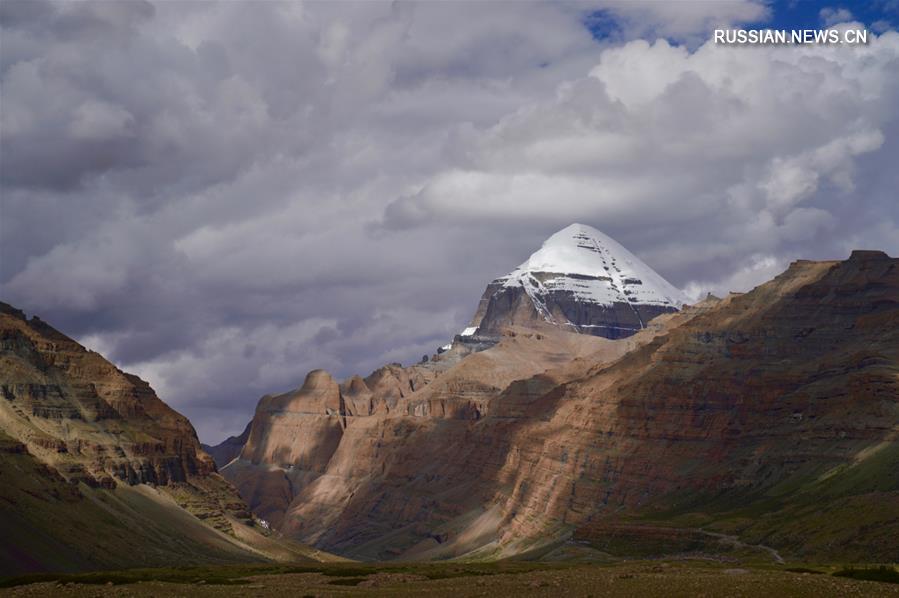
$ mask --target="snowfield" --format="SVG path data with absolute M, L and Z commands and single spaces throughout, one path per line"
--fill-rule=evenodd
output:
M 507 287 L 522 286 L 541 312 L 542 297 L 551 292 L 557 291 L 570 292 L 577 300 L 609 306 L 617 302 L 666 306 L 679 308 L 687 302 L 686 296 L 616 241 L 595 228 L 581 224 L 572 224 L 548 238 L 540 249 L 509 274 L 497 280 Z

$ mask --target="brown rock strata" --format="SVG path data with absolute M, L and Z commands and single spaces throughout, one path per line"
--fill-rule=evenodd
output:
M 201 450 L 195 431 L 188 420 L 161 401 L 146 382 L 121 370 L 35 317 L 28 321 L 22 311 L 0 302 L 0 527 L 5 545 L 0 551 L 0 576 L 38 570 L 66 570 L 220 562 L 261 561 L 289 552 L 289 558 L 304 558 L 292 547 L 276 546 L 254 522 L 247 507 L 232 485 L 219 475 L 211 457 Z
M 463 555 L 489 557 L 521 553 L 591 522 L 701 505 L 721 511 L 783 495 L 778 504 L 766 504 L 772 516 L 802 504 L 824 487 L 833 506 L 898 500 L 899 480 L 888 464 L 895 460 L 899 422 L 899 261 L 879 252 L 856 252 L 845 262 L 795 262 L 785 273 L 748 293 L 707 300 L 678 314 L 659 316 L 648 329 L 626 340 L 614 341 L 564 333 L 550 327 L 505 329 L 500 344 L 486 351 L 469 354 L 403 369 L 390 366 L 365 379 L 354 378 L 341 385 L 319 373 L 298 392 L 261 401 L 249 440 L 240 457 L 225 469 L 254 508 L 265 510 L 285 534 L 361 558 L 433 558 Z M 851 538 L 828 543 L 826 555 L 851 554 L 850 544 L 865 547 L 870 555 L 897 558 L 897 545 L 876 541 L 878 530 L 899 529 L 887 520 L 868 527 L 844 525 Z M 790 536 L 785 530 L 762 532 L 757 521 L 740 524 L 746 534 L 767 534 L 789 550 L 811 550 L 811 535 Z M 798 519 L 809 522 L 815 502 Z

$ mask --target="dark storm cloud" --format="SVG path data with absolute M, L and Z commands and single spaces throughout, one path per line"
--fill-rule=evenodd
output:
M 74 3 L 65 7 L 47 2 L 11 0 L 0 5 L 0 24 L 4 31 L 2 67 L 4 84 L 8 87 L 4 94 L 4 145 L 15 150 L 6 152 L 0 168 L 0 181 L 5 188 L 26 187 L 43 187 L 66 191 L 79 184 L 85 176 L 117 168 L 137 166 L 140 162 L 138 133 L 134 116 L 118 104 L 97 98 L 93 92 L 77 89 L 100 80 L 88 71 L 70 70 L 71 60 L 36 59 L 34 54 L 52 45 L 59 53 L 76 53 L 93 46 L 96 39 L 114 39 L 124 44 L 155 12 L 152 3 L 139 1 L 116 3 Z
M 663 3 L 501 3 L 380 3 L 3 2 L 0 6 L 0 158 L 0 281 L 5 299 L 44 318 L 152 383 L 162 397 L 191 418 L 209 442 L 241 430 L 261 394 L 296 387 L 310 368 L 325 367 L 339 376 L 368 372 L 386 362 L 415 360 L 447 341 L 466 323 L 486 282 L 521 262 L 549 233 L 576 220 L 593 224 L 620 240 L 679 285 L 694 291 L 744 287 L 768 277 L 793 257 L 840 257 L 858 243 L 896 251 L 896 182 L 896 35 L 886 34 L 868 48 L 842 54 L 808 49 L 792 57 L 753 52 L 726 55 L 701 46 L 693 53 L 661 43 L 611 44 L 593 39 L 583 22 L 596 9 L 617 20 L 622 40 L 650 31 L 697 46 L 712 24 L 760 20 L 767 9 L 757 2 L 679 3 L 675 14 Z M 765 91 L 776 80 L 796 104 Z

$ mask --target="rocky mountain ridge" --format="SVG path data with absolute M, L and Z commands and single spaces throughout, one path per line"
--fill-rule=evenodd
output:
M 112 567 L 221 562 L 261 561 L 284 556 L 303 558 L 300 552 L 269 540 L 233 487 L 220 476 L 211 457 L 202 450 L 191 422 L 161 401 L 145 381 L 120 370 L 93 351 L 89 351 L 36 317 L 29 320 L 22 311 L 0 302 L 0 526 L 5 544 L 0 550 L 0 573 L 6 574 L 45 569 L 72 570 Z
M 159 400 L 145 381 L 119 370 L 96 353 L 87 350 L 35 317 L 28 321 L 21 312 L 3 303 L 0 307 L 3 381 L 0 390 L 5 400 L 0 409 L 0 422 L 5 433 L 23 442 L 35 456 L 58 470 L 65 478 L 95 487 L 114 488 L 118 482 L 130 484 L 149 483 L 162 485 L 187 481 L 191 477 L 216 473 L 214 463 L 200 448 L 196 435 L 190 423 Z M 111 434 L 118 440 L 110 445 Z
M 406 368 L 394 366 L 339 384 L 323 372 L 312 372 L 299 391 L 261 400 L 244 450 L 223 471 L 252 507 L 290 536 L 345 555 L 364 559 L 495 558 L 540 550 L 575 532 L 586 538 L 605 521 L 630 521 L 667 512 L 667 525 L 702 525 L 761 544 L 771 544 L 798 557 L 896 560 L 894 509 L 877 506 L 899 504 L 899 444 L 899 261 L 880 252 L 855 252 L 844 262 L 794 262 L 786 272 L 756 289 L 658 316 L 640 332 L 620 341 L 570 333 L 541 319 L 499 327 L 495 346 L 473 353 L 460 343 L 434 361 Z M 863 526 L 852 516 L 860 508 L 873 513 Z M 741 509 L 762 509 L 764 516 L 746 517 Z

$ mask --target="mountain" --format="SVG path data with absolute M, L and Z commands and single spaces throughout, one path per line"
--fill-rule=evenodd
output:
M 342 524 L 358 526 L 356 539 L 339 545 L 357 557 L 376 558 L 391 556 L 379 551 L 351 550 L 353 543 L 369 535 L 377 536 L 408 517 L 419 518 L 412 510 L 393 522 L 379 521 L 375 513 L 358 512 L 354 499 L 384 494 L 384 509 L 405 505 L 410 510 L 421 498 L 411 504 L 401 487 L 381 491 L 379 484 L 431 480 L 429 470 L 442 467 L 461 468 L 453 449 L 467 446 L 476 452 L 477 444 L 470 445 L 470 427 L 489 416 L 490 402 L 515 380 L 533 376 L 552 364 L 564 368 L 577 356 L 617 356 L 627 349 L 628 343 L 618 345 L 606 339 L 554 330 L 544 335 L 521 329 L 508 331 L 490 350 L 474 352 L 462 344 L 425 362 L 404 368 L 397 363 L 382 367 L 366 377 L 354 376 L 340 384 L 322 369 L 309 372 L 301 388 L 278 396 L 264 396 L 258 403 L 247 442 L 239 456 L 222 468 L 223 475 L 235 484 L 254 512 L 288 535 L 329 543 L 319 536 Z M 456 485 L 442 501 L 469 504 L 480 481 L 451 475 L 445 480 Z M 421 436 L 433 431 L 430 440 Z
M 311 372 L 299 390 L 260 400 L 242 453 L 222 469 L 254 510 L 289 537 L 351 557 L 376 560 L 552 556 L 559 550 L 598 551 L 623 557 L 683 552 L 755 554 L 770 558 L 888 562 L 898 560 L 899 438 L 899 261 L 880 252 L 858 250 L 842 262 L 794 262 L 786 272 L 747 293 L 715 298 L 673 312 L 679 300 L 631 260 L 615 255 L 619 269 L 647 284 L 661 305 L 669 309 L 631 336 L 616 340 L 570 332 L 541 318 L 487 319 L 499 303 L 489 294 L 480 323 L 495 339 L 486 351 L 462 341 L 427 362 L 404 368 L 394 364 L 339 384 L 323 371 Z M 547 271 L 555 253 L 582 255 L 565 240 L 563 253 L 554 247 L 515 272 Z M 564 234 L 572 239 L 584 232 L 577 226 Z M 561 304 L 548 311 L 558 323 Z
M 215 446 L 210 446 L 205 444 L 201 444 L 201 448 L 212 457 L 217 467 L 221 468 L 237 456 L 241 451 L 249 436 L 251 424 L 249 422 L 242 433 L 236 436 L 231 436 Z
M 494 337 L 506 326 L 519 324 L 528 325 L 541 321 L 571 331 L 612 338 L 627 337 L 646 327 L 647 322 L 658 315 L 675 311 L 687 302 L 684 295 L 616 241 L 594 228 L 580 224 L 573 224 L 549 237 L 540 248 L 512 272 L 491 282 L 482 297 L 473 319 L 462 333 L 462 337 Z
M 276 558 L 304 558 L 304 548 L 277 542 L 255 521 L 234 488 L 219 475 L 211 457 L 201 450 L 195 431 L 188 420 L 161 401 L 146 382 L 113 366 L 98 354 L 88 350 L 36 317 L 27 320 L 23 312 L 0 302 L 0 514 L 0 575 L 46 570 L 79 570 L 103 568 L 269 560 Z

